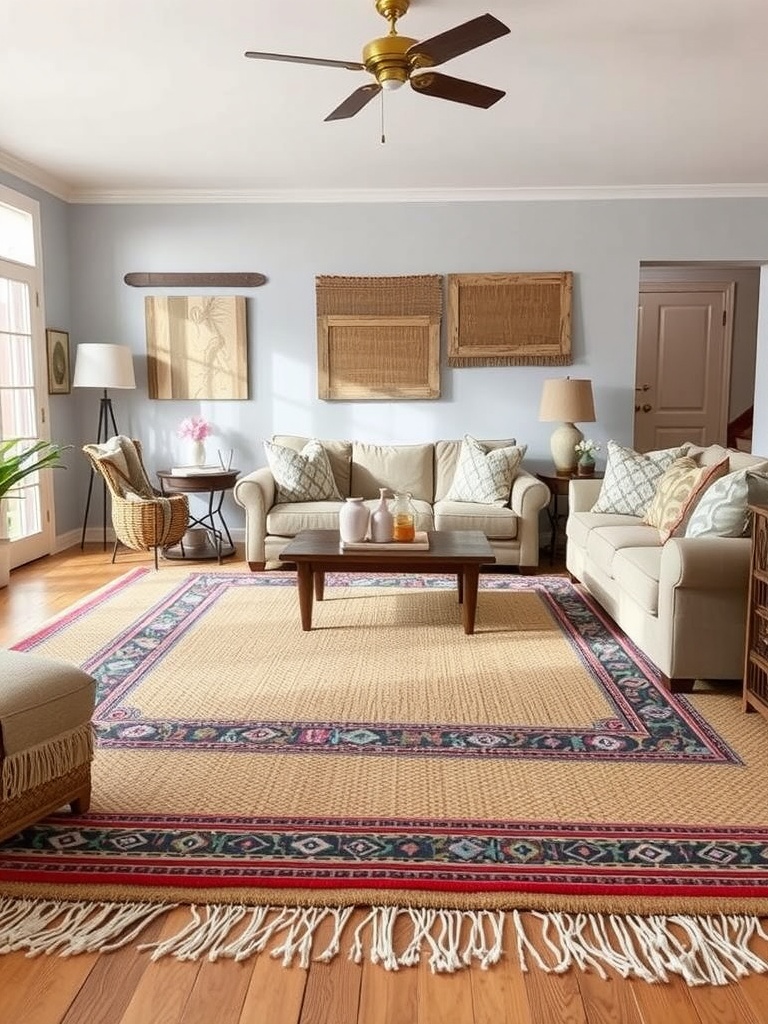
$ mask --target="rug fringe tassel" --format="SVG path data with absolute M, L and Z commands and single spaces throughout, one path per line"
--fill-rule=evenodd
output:
M 531 965 L 548 973 L 563 973 L 575 968 L 607 978 L 609 970 L 623 978 L 635 978 L 651 983 L 666 982 L 676 974 L 690 986 L 727 984 L 753 973 L 766 973 L 768 964 L 749 947 L 754 939 L 768 940 L 759 918 L 748 915 L 632 915 L 512 911 L 465 911 L 427 908 L 375 906 L 354 926 L 347 958 L 359 964 L 365 958 L 391 972 L 416 965 L 425 956 L 433 973 L 452 973 L 474 963 L 486 971 L 502 957 L 506 921 L 510 921 L 520 970 L 528 971 Z M 261 953 L 307 969 L 313 961 L 327 963 L 340 953 L 354 907 L 283 907 L 210 904 L 190 907 L 190 921 L 172 937 L 136 946 L 156 960 L 169 955 L 179 960 L 243 960 Z M 151 922 L 178 904 L 42 901 L 8 898 L 0 900 L 0 955 L 23 950 L 28 957 L 53 954 L 65 957 L 85 952 L 111 952 L 132 942 Z M 324 921 L 331 927 L 330 938 L 319 949 L 318 930 Z M 395 935 L 398 918 L 404 918 L 397 945 Z

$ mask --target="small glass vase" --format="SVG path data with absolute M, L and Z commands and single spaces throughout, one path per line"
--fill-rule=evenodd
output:
M 191 465 L 198 467 L 206 466 L 206 453 L 205 446 L 203 441 L 192 441 L 191 456 Z
M 590 477 L 594 475 L 595 469 L 595 461 L 590 454 L 581 455 L 577 463 L 577 475 L 581 477 Z
M 412 542 L 415 538 L 415 509 L 412 503 L 410 493 L 396 493 L 392 507 L 393 523 L 393 540 L 397 542 Z

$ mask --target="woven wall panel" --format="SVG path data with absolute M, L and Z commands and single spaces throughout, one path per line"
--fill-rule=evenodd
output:
M 410 277 L 317 277 L 316 284 L 318 342 L 318 397 L 326 399 L 437 399 L 440 393 L 439 370 L 440 323 L 442 307 L 441 277 L 435 275 Z
M 572 273 L 449 275 L 448 366 L 539 365 L 567 365 L 571 363 L 571 317 Z

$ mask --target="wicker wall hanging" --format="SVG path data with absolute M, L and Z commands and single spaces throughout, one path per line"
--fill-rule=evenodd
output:
M 448 366 L 567 365 L 572 363 L 571 334 L 572 272 L 500 274 L 499 273 L 452 275 L 448 276 L 449 294 L 448 325 Z
M 403 277 L 354 277 L 320 276 L 316 278 L 316 301 L 318 357 L 318 397 L 325 399 L 434 399 L 440 396 L 440 327 L 442 307 L 441 276 L 431 275 Z

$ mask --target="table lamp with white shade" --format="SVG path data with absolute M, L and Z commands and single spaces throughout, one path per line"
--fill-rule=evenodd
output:
M 551 452 L 557 475 L 570 476 L 576 469 L 578 456 L 574 446 L 584 438 L 583 432 L 574 425 L 578 422 L 595 422 L 595 414 L 591 379 L 560 378 L 546 379 L 543 385 L 539 415 L 539 421 L 557 421 L 561 424 L 553 432 L 550 439 Z
M 100 400 L 100 409 L 96 443 L 103 443 L 112 435 L 119 434 L 108 389 L 136 389 L 132 352 L 129 346 L 109 343 L 82 343 L 77 345 L 73 387 L 89 387 L 102 389 L 103 394 Z M 81 550 L 84 545 L 95 470 L 91 469 L 81 540 Z M 103 488 L 103 530 L 104 546 L 106 549 L 106 484 Z

